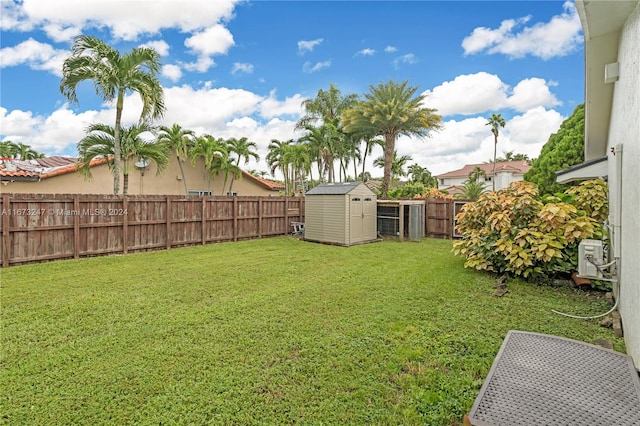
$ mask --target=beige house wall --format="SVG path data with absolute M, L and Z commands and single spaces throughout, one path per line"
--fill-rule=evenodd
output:
M 105 164 L 91 167 L 92 179 L 87 180 L 77 172 L 73 172 L 46 178 L 36 182 L 17 181 L 4 183 L 0 186 L 1 193 L 73 193 L 96 194 L 113 194 L 113 175 L 108 166 Z M 153 163 L 145 170 L 144 175 L 134 165 L 130 164 L 128 191 L 128 195 L 185 195 L 185 188 L 177 159 L 172 157 L 167 167 L 160 175 L 156 175 L 157 169 Z M 182 162 L 188 189 L 198 191 L 213 190 L 213 195 L 225 195 L 229 188 L 231 175 L 227 182 L 223 193 L 224 176 L 220 174 L 212 177 L 210 189 L 205 179 L 204 164 L 201 158 L 194 167 L 189 161 Z M 240 179 L 235 179 L 232 190 L 240 196 L 280 196 L 279 192 L 271 190 L 245 175 Z

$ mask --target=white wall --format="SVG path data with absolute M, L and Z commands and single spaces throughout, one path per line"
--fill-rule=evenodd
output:
M 620 39 L 618 54 L 618 61 L 620 65 L 620 78 L 615 84 L 611 120 L 608 141 L 609 148 L 622 144 L 622 182 L 617 184 L 615 177 L 616 157 L 612 153 L 608 154 L 611 213 L 612 222 L 616 217 L 616 204 L 619 184 L 622 195 L 619 203 L 621 216 L 619 233 L 620 251 L 620 272 L 619 311 L 622 317 L 624 335 L 628 353 L 633 357 L 636 367 L 640 368 L 640 166 L 640 9 L 640 3 L 627 20 Z

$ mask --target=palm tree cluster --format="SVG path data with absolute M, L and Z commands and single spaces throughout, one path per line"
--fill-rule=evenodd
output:
M 370 93 L 364 95 L 364 100 L 355 94 L 343 95 L 335 85 L 331 84 L 328 90 L 319 90 L 315 99 L 305 100 L 302 105 L 306 114 L 296 123 L 296 129 L 304 131 L 304 135 L 296 141 L 292 140 L 287 141 L 271 140 L 267 161 L 273 173 L 278 170 L 283 174 L 287 195 L 303 187 L 305 181 L 314 181 L 314 168 L 317 172 L 317 182 L 330 182 L 356 180 L 366 181 L 370 175 L 365 169 L 367 156 L 378 146 L 383 147 L 383 156 L 373 161 L 375 165 L 383 168 L 384 175 L 381 195 L 386 198 L 390 183 L 395 177 L 408 175 L 404 169 L 411 156 L 398 156 L 394 146 L 399 135 L 426 137 L 433 131 L 440 129 L 441 118 L 434 110 L 423 106 L 424 95 L 415 95 L 417 89 L 406 82 L 398 83 L 390 81 L 370 87 Z M 352 167 L 353 175 L 348 171 Z
M 216 138 L 208 134 L 198 136 L 191 130 L 182 128 L 179 124 L 174 124 L 170 127 L 164 126 L 154 127 L 144 124 L 125 126 L 120 129 L 120 161 L 123 178 L 123 195 L 128 194 L 128 178 L 131 162 L 139 161 L 156 163 L 157 174 L 162 173 L 168 165 L 170 156 L 175 156 L 181 172 L 185 193 L 188 194 L 188 185 L 182 162 L 189 160 L 194 166 L 200 158 L 204 161 L 203 188 L 210 190 L 213 177 L 220 174 L 224 175 L 223 194 L 229 182 L 228 193 L 232 192 L 234 179 L 242 177 L 242 173 L 239 166 L 242 160 L 246 163 L 252 158 L 259 159 L 256 149 L 256 144 L 244 138 L 237 139 L 233 138 L 229 139 Z M 87 178 L 91 177 L 91 161 L 97 158 L 107 158 L 109 166 L 115 175 L 115 132 L 112 126 L 101 124 L 92 124 L 87 130 L 87 135 L 78 144 L 78 169 Z
M 29 160 L 37 158 L 43 158 L 45 155 L 31 148 L 31 146 L 20 142 L 16 143 L 9 140 L 0 141 L 0 158 L 6 158 L 24 160 Z

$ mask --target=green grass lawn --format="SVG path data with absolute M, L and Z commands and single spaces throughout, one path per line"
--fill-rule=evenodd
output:
M 463 268 L 464 259 L 451 255 L 451 241 L 425 239 L 421 243 L 388 241 L 345 248 L 304 242 L 288 236 L 268 239 L 13 267 L 1 271 L 1 328 L 0 423 L 13 425 L 234 424 L 404 424 L 457 425 L 471 406 L 508 329 L 514 329 L 553 334 L 593 343 L 597 337 L 612 340 L 617 350 L 624 351 L 624 343 L 596 321 L 568 319 L 553 313 L 552 309 L 589 316 L 610 309 L 602 295 L 568 288 L 541 287 L 523 282 L 508 282 L 509 293 L 501 298 L 493 297 L 495 277 Z

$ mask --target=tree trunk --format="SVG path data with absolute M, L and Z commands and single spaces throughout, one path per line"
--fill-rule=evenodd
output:
M 185 189 L 185 195 L 188 195 L 188 188 L 186 180 L 186 178 L 182 164 L 182 161 L 179 155 L 177 154 L 176 153 L 176 157 L 180 170 L 181 174 Z
M 391 173 L 393 158 L 394 158 L 395 142 L 396 134 L 385 134 L 384 161 L 384 174 L 382 186 L 381 191 L 381 198 L 387 198 L 389 188 L 391 179 Z
M 495 172 L 496 168 L 497 148 L 497 132 L 494 131 L 494 156 L 493 167 L 492 186 L 492 190 L 495 191 L 495 181 L 496 177 Z
M 121 118 L 123 109 L 124 95 L 124 90 L 118 89 L 118 96 L 116 106 L 116 117 L 114 133 L 114 195 L 118 195 L 120 186 L 120 177 L 121 167 L 120 163 L 121 159 L 121 151 L 120 136 Z
M 123 177 L 123 195 L 127 195 L 128 193 L 128 188 L 129 176 L 128 174 L 124 174 Z

